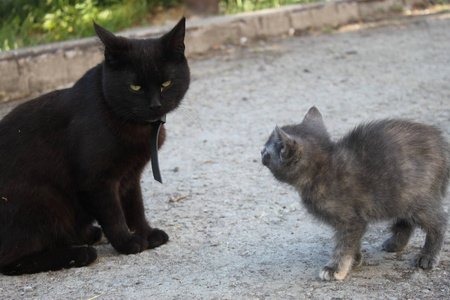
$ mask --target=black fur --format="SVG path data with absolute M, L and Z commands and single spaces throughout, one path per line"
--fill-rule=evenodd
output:
M 424 269 L 433 268 L 438 262 L 448 217 L 442 206 L 442 201 L 446 193 L 450 174 L 449 146 L 436 127 L 402 120 L 382 120 L 360 125 L 337 142 L 331 141 L 318 110 L 314 107 L 309 110 L 302 123 L 274 129 L 262 152 L 262 163 L 269 168 L 276 179 L 294 186 L 300 194 L 303 203 L 309 212 L 335 229 L 336 246 L 330 263 L 322 270 L 321 276 L 323 280 L 344 279 L 351 267 L 361 263 L 360 243 L 370 221 L 393 219 L 392 236 L 382 245 L 386 251 L 400 251 L 406 246 L 415 227 L 419 226 L 428 234 L 422 252 L 414 258 L 413 264 Z
M 150 157 L 150 139 L 153 128 L 152 122 L 176 108 L 180 103 L 189 86 L 189 70 L 184 53 L 185 18 L 170 31 L 159 39 L 135 40 L 118 37 L 94 23 L 97 34 L 104 45 L 105 61 L 87 72 L 72 88 L 53 92 L 20 105 L 0 121 L 0 271 L 8 275 L 15 275 L 82 266 L 92 263 L 97 257 L 95 249 L 89 246 L 101 239 L 102 231 L 116 250 L 121 253 L 130 254 L 160 246 L 168 241 L 168 235 L 161 230 L 149 227 L 145 217 L 140 185 L 141 174 Z M 158 145 L 164 144 L 165 132 L 162 127 Z M 130 86 L 140 86 L 139 90 L 133 91 Z M 102 229 L 92 226 L 96 220 Z M 168 87 L 161 85 L 170 80 Z

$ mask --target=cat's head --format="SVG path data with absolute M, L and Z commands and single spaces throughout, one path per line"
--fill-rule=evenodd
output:
M 119 37 L 100 26 L 94 23 L 95 31 L 103 44 L 105 59 L 103 63 L 102 82 L 102 91 L 108 108 L 123 120 L 143 124 L 156 121 L 164 115 L 178 107 L 189 86 L 190 80 L 189 68 L 184 54 L 185 18 L 182 18 L 179 22 L 171 31 L 159 38 L 142 40 Z
M 322 156 L 331 149 L 332 143 L 326 129 L 321 115 L 316 107 L 312 107 L 308 111 L 303 120 L 300 124 L 288 125 L 281 127 L 276 126 L 265 145 L 261 153 L 262 164 L 269 168 L 276 179 L 282 182 L 293 184 L 299 179 L 299 176 L 308 171 L 317 161 L 318 156 Z

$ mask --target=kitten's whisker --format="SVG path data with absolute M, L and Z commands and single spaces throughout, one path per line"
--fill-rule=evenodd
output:
M 258 169 L 258 173 L 261 173 L 263 171 L 263 167 L 265 167 L 261 164 L 262 165 L 259 165 Z

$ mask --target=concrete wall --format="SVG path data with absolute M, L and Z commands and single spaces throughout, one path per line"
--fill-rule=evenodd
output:
M 201 20 L 188 21 L 186 34 L 187 56 L 203 53 L 217 45 L 234 43 L 238 45 L 242 37 L 253 40 L 288 34 L 288 32 L 305 30 L 311 28 L 333 27 L 359 21 L 365 21 L 384 18 L 388 17 L 393 8 L 410 8 L 419 5 L 423 7 L 429 5 L 429 0 L 350 0 L 346 1 L 324 2 L 308 4 L 300 4 L 238 15 L 213 17 Z M 98 48 L 98 42 L 96 38 L 87 38 L 79 40 L 57 43 L 0 53 L 0 103 L 15 99 L 28 97 L 72 83 L 80 77 L 89 69 L 102 61 L 103 57 Z M 150 38 L 159 36 L 170 29 L 171 25 L 122 32 L 118 34 L 125 36 L 137 38 Z

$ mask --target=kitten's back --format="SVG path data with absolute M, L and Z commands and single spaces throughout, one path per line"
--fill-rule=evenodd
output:
M 449 148 L 439 129 L 433 126 L 401 120 L 388 120 L 376 121 L 360 125 L 339 141 L 335 147 L 340 151 L 349 152 L 359 164 L 361 180 L 366 187 L 384 194 L 389 190 L 389 194 L 402 198 L 407 197 L 423 196 L 428 193 L 433 194 L 438 198 L 445 195 L 449 179 Z

